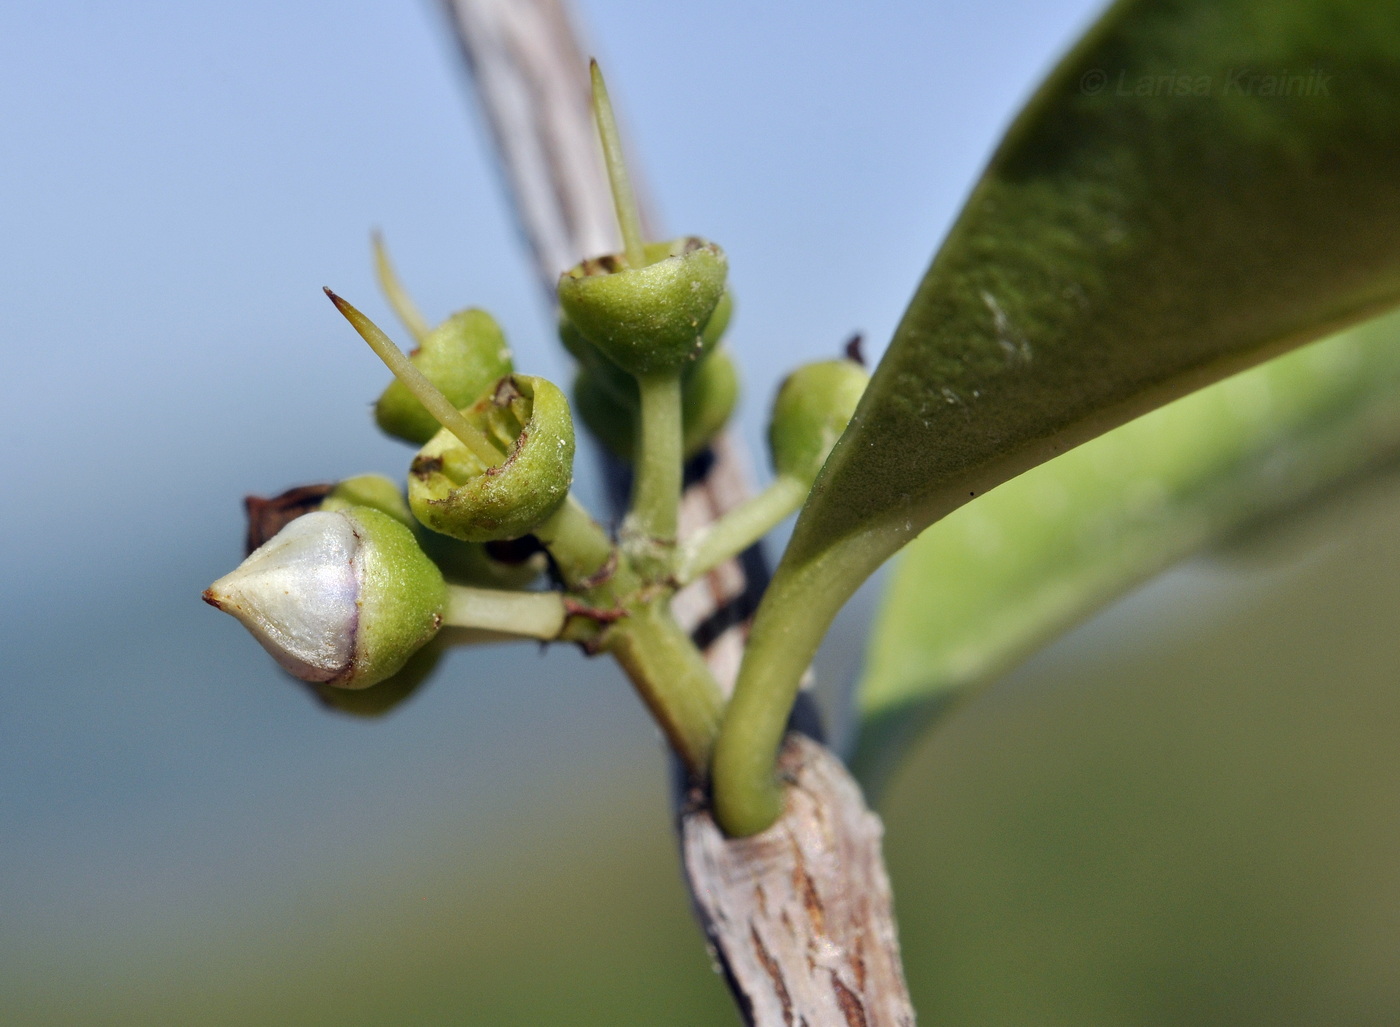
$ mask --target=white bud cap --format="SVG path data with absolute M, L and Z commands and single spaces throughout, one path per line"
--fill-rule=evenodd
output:
M 206 601 L 237 618 L 282 667 L 297 678 L 326 683 L 346 674 L 353 661 L 359 610 L 360 577 L 357 556 L 361 541 L 351 520 L 342 513 L 319 511 L 298 517 L 250 555 L 238 568 L 216 581 L 204 594 Z

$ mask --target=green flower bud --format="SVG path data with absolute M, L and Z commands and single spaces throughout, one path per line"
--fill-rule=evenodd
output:
M 302 680 L 362 689 L 394 675 L 416 651 L 437 633 L 448 593 L 440 571 L 422 552 L 409 529 L 389 515 L 367 507 L 350 507 L 335 511 L 319 510 L 297 518 L 204 593 L 206 602 L 237 617 L 284 669 Z
M 466 541 L 482 542 L 520 537 L 532 531 L 564 504 L 571 482 L 575 443 L 571 416 L 565 395 L 546 379 L 518 374 L 502 378 L 495 389 L 461 414 L 499 450 L 500 461 L 489 465 L 447 429 L 440 431 L 420 450 L 411 467 L 409 478 L 409 504 L 415 516 L 430 529 Z
M 709 354 L 684 376 L 682 387 L 683 457 L 688 460 L 702 452 L 725 426 L 737 405 L 739 386 L 737 368 L 728 353 L 722 349 Z M 626 390 L 614 390 L 605 378 L 588 367 L 581 367 L 574 384 L 575 409 L 587 428 L 618 457 L 629 462 L 634 458 L 635 435 L 639 412 L 639 398 L 635 380 L 626 379 Z
M 725 427 L 737 406 L 739 394 L 739 377 L 736 365 L 725 349 L 719 349 L 712 352 L 696 366 L 695 371 L 684 378 L 682 386 L 683 430 L 683 452 L 685 459 L 690 459 L 704 450 Z
M 616 401 L 636 409 L 639 401 L 635 378 L 623 370 L 586 339 L 566 316 L 561 315 L 558 322 L 558 335 L 564 347 L 593 380 L 586 388 L 601 387 Z M 732 317 L 733 305 L 731 292 L 727 287 L 702 332 L 702 342 L 705 356 L 684 365 L 682 373 L 688 379 L 705 367 L 714 348 L 721 339 Z M 737 386 L 737 373 L 731 373 L 735 380 Z
M 565 348 L 576 360 L 579 368 L 593 378 L 594 384 L 600 387 L 615 401 L 635 407 L 638 402 L 636 380 L 600 352 L 594 345 L 584 338 L 568 318 L 561 314 L 558 323 L 558 334 Z
M 485 587 L 519 589 L 526 587 L 544 571 L 546 562 L 540 553 L 527 554 L 510 562 L 497 558 L 481 543 L 464 541 L 426 530 L 414 517 L 398 483 L 382 475 L 370 474 L 345 479 L 335 486 L 322 502 L 320 508 L 324 510 L 341 510 L 353 505 L 370 507 L 391 516 L 413 530 L 423 551 L 438 567 L 448 580 Z
M 618 399 L 592 368 L 580 367 L 576 375 L 573 387 L 573 408 L 578 417 L 597 440 L 619 459 L 629 462 L 633 459 L 637 416 L 637 398 L 634 392 L 630 402 Z
M 481 309 L 468 309 L 455 314 L 428 334 L 410 358 L 414 366 L 458 408 L 469 406 L 512 369 L 511 353 L 501 330 L 491 315 Z M 439 423 L 403 383 L 396 379 L 382 393 L 375 406 L 375 418 L 380 428 L 387 433 L 418 445 L 426 443 L 439 430 Z
M 327 511 L 339 511 L 354 507 L 368 507 L 390 516 L 412 530 L 417 526 L 399 485 L 387 476 L 376 474 L 366 474 L 345 479 L 335 485 L 321 502 L 320 509 Z
M 863 367 L 851 360 L 840 359 L 809 364 L 794 371 L 782 384 L 775 399 L 769 431 L 770 448 L 775 471 L 780 475 L 789 475 L 807 483 L 814 482 L 831 449 L 845 429 L 865 389 L 869 376 Z
M 353 506 L 369 507 L 389 515 L 412 530 L 425 554 L 438 566 L 446 579 L 453 582 L 498 589 L 524 589 L 542 574 L 548 565 L 543 553 L 530 549 L 520 551 L 519 543 L 484 544 L 459 540 L 427 530 L 414 517 L 403 494 L 401 484 L 383 475 L 367 474 L 346 479 L 333 486 L 303 486 L 270 500 L 248 496 L 249 522 L 249 554 L 292 520 L 316 509 L 336 511 Z
M 561 312 L 557 320 L 557 334 L 565 350 L 582 366 L 593 368 L 600 362 L 606 360 L 593 344 L 587 341 L 569 319 Z
M 448 645 L 443 642 L 447 632 L 443 631 L 412 655 L 400 670 L 381 682 L 366 688 L 343 688 L 316 682 L 304 682 L 306 689 L 325 708 L 349 716 L 369 719 L 387 716 L 414 696 L 431 677 Z
M 614 363 L 635 377 L 677 370 L 701 356 L 715 340 L 706 338 L 705 328 L 723 296 L 728 262 L 719 246 L 694 236 L 645 246 L 646 266 L 631 268 L 619 254 L 587 260 L 561 275 L 557 292 L 564 313 L 583 337 Z

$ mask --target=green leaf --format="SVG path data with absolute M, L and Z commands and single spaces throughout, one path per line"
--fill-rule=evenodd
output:
M 1195 388 L 1379 312 L 1400 300 L 1400 7 L 1364 0 L 1130 0 L 1116 4 L 1055 70 L 1011 128 L 912 301 L 855 417 L 822 471 L 760 610 L 715 759 L 717 807 L 735 830 L 751 830 L 776 811 L 770 766 L 797 680 L 838 608 L 878 565 L 932 522 L 1017 474 Z M 767 798 L 750 801 L 762 781 Z
M 1098 607 L 1171 563 L 1259 518 L 1286 510 L 1400 454 L 1400 314 L 1392 314 L 1182 398 L 1020 476 L 929 528 L 899 556 L 869 641 L 865 671 L 857 692 L 861 723 L 852 765 L 869 794 L 876 793 L 914 739 L 954 703 Z

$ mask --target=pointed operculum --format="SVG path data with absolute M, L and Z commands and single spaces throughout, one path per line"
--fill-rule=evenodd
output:
M 206 601 L 237 618 L 284 669 L 296 677 L 312 682 L 331 682 L 352 671 L 359 614 L 360 575 L 357 558 L 360 540 L 350 519 L 340 512 L 316 511 L 296 519 L 248 557 L 238 568 L 216 581 L 203 595 Z

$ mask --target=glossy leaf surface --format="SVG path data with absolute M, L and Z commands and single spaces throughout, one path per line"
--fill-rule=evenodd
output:
M 1198 387 L 1379 312 L 1400 300 L 1400 7 L 1363 0 L 1131 0 L 1115 4 L 1047 80 L 1009 131 L 914 297 L 851 425 L 824 467 L 759 614 L 714 769 L 721 813 L 731 784 L 767 776 L 788 697 L 836 610 L 874 569 L 927 525 L 1024 470 Z

